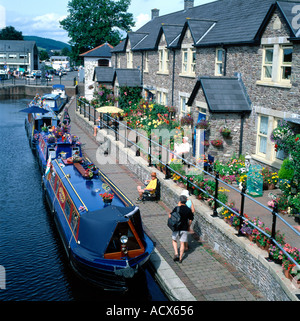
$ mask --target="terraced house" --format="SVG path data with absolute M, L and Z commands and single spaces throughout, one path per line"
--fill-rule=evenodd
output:
M 159 9 L 152 9 L 152 20 L 135 32 L 128 33 L 126 39 L 112 50 L 112 63 L 115 68 L 140 71 L 144 96 L 166 105 L 175 107 L 180 118 L 189 113 L 194 117 L 194 125 L 202 118 L 209 119 L 211 126 L 205 137 L 209 140 L 218 139 L 223 141 L 223 147 L 208 146 L 206 152 L 221 159 L 240 154 L 250 154 L 254 161 L 279 168 L 285 156 L 282 152 L 276 152 L 270 138 L 271 133 L 280 119 L 286 119 L 296 126 L 300 124 L 299 102 L 300 98 L 300 1 L 248 0 L 221 0 L 194 7 L 194 1 L 184 0 L 184 10 L 159 17 Z M 222 138 L 220 130 L 224 125 L 231 129 L 230 138 Z M 200 147 L 195 146 L 195 155 Z

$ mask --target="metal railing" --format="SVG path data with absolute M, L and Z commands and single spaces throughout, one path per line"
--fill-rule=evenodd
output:
M 298 236 L 300 236 L 300 232 L 296 229 L 279 215 L 277 205 L 273 209 L 273 210 L 266 206 L 247 194 L 246 193 L 246 187 L 244 184 L 241 191 L 233 186 L 220 179 L 219 173 L 215 172 L 213 174 L 194 164 L 177 154 L 169 148 L 162 145 L 141 133 L 129 127 L 124 123 L 113 118 L 106 113 L 105 120 L 101 114 L 97 112 L 95 108 L 86 102 L 78 100 L 76 105 L 76 109 L 96 125 L 100 116 L 100 127 L 111 131 L 115 133 L 115 139 L 119 140 L 120 137 L 124 138 L 125 143 L 124 147 L 128 147 L 128 143 L 136 147 L 136 156 L 140 156 L 141 149 L 147 156 L 148 166 L 153 166 L 153 164 L 161 164 L 166 167 L 165 179 L 169 179 L 172 177 L 171 172 L 181 177 L 186 183 L 188 190 L 195 189 L 204 193 L 213 199 L 214 203 L 212 217 L 216 218 L 219 217 L 217 210 L 219 206 L 223 206 L 240 219 L 237 236 L 245 236 L 242 232 L 242 227 L 245 222 L 261 233 L 270 240 L 271 244 L 276 245 L 292 263 L 296 266 L 297 270 L 300 270 L 300 265 L 284 248 L 276 239 L 276 235 L 277 219 L 278 219 L 283 223 L 293 232 Z M 189 177 L 185 176 L 171 168 L 169 163 L 164 161 L 152 153 L 154 145 L 158 147 L 160 151 L 165 150 L 166 155 L 173 154 L 185 164 L 198 170 L 200 169 L 204 175 L 211 177 L 215 182 L 214 196 L 191 181 Z M 251 222 L 244 214 L 245 198 L 255 203 L 267 211 L 272 215 L 272 221 L 271 234 L 269 234 L 258 226 Z M 241 202 L 239 212 L 237 212 L 233 209 L 219 200 L 219 184 L 221 183 L 239 194 L 240 194 Z M 148 142 L 148 150 L 143 149 L 142 147 L 138 145 L 141 137 Z M 135 133 L 135 141 L 129 140 L 127 136 L 128 131 Z M 125 135 L 120 134 L 120 130 L 121 126 L 125 130 Z M 152 162 L 154 158 L 156 162 Z

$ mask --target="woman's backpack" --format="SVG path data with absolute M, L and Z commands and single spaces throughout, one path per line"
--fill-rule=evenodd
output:
M 176 211 L 171 213 L 171 216 L 168 220 L 167 224 L 170 229 L 174 232 L 175 231 L 179 231 L 179 229 L 181 222 L 181 217 L 179 213 L 180 208 L 181 207 L 177 206 Z

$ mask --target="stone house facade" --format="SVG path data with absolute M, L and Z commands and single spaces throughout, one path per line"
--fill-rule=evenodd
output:
M 300 123 L 300 113 L 299 108 L 300 94 L 299 90 L 300 80 L 300 34 L 297 29 L 296 19 L 300 6 L 299 1 L 220 0 L 194 8 L 193 1 L 185 1 L 184 11 L 158 17 L 156 9 L 152 12 L 157 15 L 150 22 L 136 32 L 130 32 L 124 41 L 112 50 L 112 63 L 115 68 L 137 69 L 141 71 L 144 96 L 166 105 L 176 107 L 179 119 L 188 113 L 193 116 L 195 125 L 200 118 L 209 119 L 211 126 L 206 138 L 210 141 L 214 139 L 223 139 L 223 147 L 219 148 L 210 145 L 206 149 L 206 153 L 224 160 L 239 154 L 249 154 L 255 161 L 278 169 L 286 155 L 276 153 L 270 135 L 280 119 L 287 119 L 297 127 Z M 231 129 L 231 138 L 223 138 L 218 130 L 224 125 Z M 204 88 L 205 78 L 210 79 L 211 87 Z M 200 146 L 195 146 L 195 155 Z M 246 108 L 241 107 L 241 102 Z

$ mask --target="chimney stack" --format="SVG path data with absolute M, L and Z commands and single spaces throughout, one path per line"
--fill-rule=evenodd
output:
M 184 10 L 186 10 L 194 7 L 194 0 L 184 0 Z
M 152 12 L 152 20 L 159 16 L 159 9 L 155 9 L 157 8 L 151 10 Z

